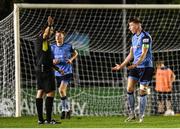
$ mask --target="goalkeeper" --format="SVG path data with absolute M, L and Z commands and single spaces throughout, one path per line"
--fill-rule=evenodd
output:
M 67 87 L 70 82 L 70 81 L 72 78 L 72 72 L 73 72 L 72 68 L 72 64 L 73 60 L 77 58 L 78 52 L 73 48 L 71 44 L 64 42 L 64 39 L 65 35 L 64 31 L 56 31 L 55 37 L 56 43 L 51 45 L 51 48 L 53 60 L 53 64 L 55 65 L 64 71 L 64 73 L 62 74 L 56 71 L 55 72 L 55 73 L 57 84 L 59 91 L 61 99 L 61 104 L 62 108 L 61 119 L 70 118 L 71 113 L 70 106 L 69 101 L 68 103 L 67 92 Z
M 37 86 L 36 105 L 38 116 L 38 123 L 41 124 L 45 124 L 43 123 L 50 124 L 56 124 L 59 122 L 57 122 L 51 118 L 53 105 L 55 90 L 55 80 L 53 68 L 57 69 L 57 68 L 53 66 L 53 63 L 51 55 L 51 51 L 48 39 L 53 34 L 53 30 L 52 26 L 54 22 L 53 18 L 50 16 L 49 16 L 47 21 L 48 23 L 42 30 L 39 36 L 35 45 L 36 51 L 35 49 L 36 54 L 37 66 L 36 66 Z M 44 120 L 43 115 L 43 98 L 45 94 L 46 96 L 45 104 L 46 114 L 46 120 Z
M 129 73 L 128 77 L 127 92 L 127 99 L 130 110 L 130 112 L 129 116 L 126 120 L 126 121 L 130 121 L 135 119 L 135 100 L 134 96 L 135 86 L 139 81 L 140 85 L 140 92 L 139 90 L 140 96 L 140 107 L 139 122 L 142 122 L 144 117 L 145 109 L 147 101 L 147 94 L 148 86 L 152 78 L 153 74 L 153 70 L 152 51 L 152 40 L 150 34 L 142 29 L 141 22 L 138 18 L 133 18 L 128 21 L 129 26 L 129 29 L 132 33 L 133 35 L 131 40 L 131 44 L 130 51 L 128 55 L 124 61 L 120 64 L 115 64 L 117 65 L 111 69 L 114 71 L 115 71 L 119 70 L 123 68 L 134 58 L 133 64 L 128 67 Z

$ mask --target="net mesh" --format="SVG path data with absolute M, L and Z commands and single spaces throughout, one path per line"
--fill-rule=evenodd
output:
M 35 67 L 35 58 L 34 43 L 36 43 L 36 38 L 42 27 L 46 22 L 49 15 L 55 18 L 55 22 L 54 26 L 55 30 L 63 29 L 66 33 L 66 41 L 72 44 L 79 51 L 78 59 L 73 63 L 74 71 L 74 77 L 72 82 L 69 87 L 68 95 L 71 102 L 71 107 L 74 115 L 112 115 L 127 114 L 126 93 L 126 87 L 127 75 L 124 71 L 112 72 L 111 69 L 115 64 L 123 61 L 123 55 L 129 53 L 131 35 L 127 28 L 128 28 L 128 23 L 123 24 L 123 9 L 62 9 L 20 9 L 20 36 L 21 48 L 20 52 L 21 68 L 21 86 L 22 114 L 27 115 L 32 115 L 36 114 L 35 101 L 36 88 Z M 176 80 L 173 85 L 173 91 L 172 95 L 173 101 L 173 108 L 176 113 L 180 112 L 180 106 L 179 70 L 180 38 L 179 33 L 180 13 L 180 9 L 125 9 L 126 21 L 132 17 L 139 17 L 142 21 L 144 30 L 150 33 L 153 39 L 153 50 L 154 60 L 164 60 L 167 66 L 171 68 L 176 73 Z M 0 96 L 0 116 L 15 116 L 15 74 L 14 43 L 13 20 L 13 14 L 11 14 L 5 19 L 0 22 L 0 81 Z M 155 114 L 157 109 L 156 102 L 157 94 L 154 90 L 155 86 L 154 79 L 151 84 L 151 94 L 148 98 L 148 103 L 147 114 Z M 57 92 L 54 107 L 54 113 L 59 114 L 60 99 Z M 122 43 L 124 38 L 128 39 L 125 44 Z M 124 29 L 126 30 L 126 35 L 122 34 Z M 54 43 L 55 36 L 50 39 Z M 127 47 L 124 51 L 124 45 Z

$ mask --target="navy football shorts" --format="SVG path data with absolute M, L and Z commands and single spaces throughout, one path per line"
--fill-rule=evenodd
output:
M 63 81 L 68 84 L 69 84 L 72 79 L 73 75 L 71 74 L 67 74 L 63 76 L 56 76 L 57 87 L 59 87 L 62 81 Z
M 129 76 L 127 77 L 129 77 L 139 82 L 140 82 L 141 85 L 149 85 L 150 81 L 151 82 L 153 75 L 153 71 L 155 70 L 151 67 L 146 67 L 144 68 L 135 68 L 130 70 L 129 72 Z

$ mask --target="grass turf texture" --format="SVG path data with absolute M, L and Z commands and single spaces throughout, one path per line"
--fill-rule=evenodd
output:
M 180 124 L 179 119 L 180 121 L 180 116 L 146 116 L 143 123 L 138 123 L 138 121 L 136 120 L 132 122 L 125 122 L 123 121 L 127 118 L 126 117 L 118 116 L 110 116 L 104 117 L 94 116 L 76 117 L 72 117 L 69 121 L 69 119 L 64 120 L 60 120 L 62 122 L 61 124 L 53 125 L 46 125 L 48 124 L 38 125 L 37 122 L 37 117 L 35 116 L 27 116 L 25 117 L 21 117 L 17 118 L 11 117 L 1 117 L 0 120 L 0 128 L 180 128 Z M 55 118 L 57 121 L 59 118 L 57 115 Z

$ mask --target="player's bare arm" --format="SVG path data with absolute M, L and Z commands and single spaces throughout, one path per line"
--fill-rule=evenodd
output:
M 176 76 L 173 71 L 172 76 L 172 82 L 174 82 L 176 78 Z
M 131 46 L 130 51 L 130 52 L 124 61 L 120 64 L 116 64 L 116 66 L 112 68 L 112 71 L 116 71 L 121 69 L 125 67 L 133 58 L 133 49 Z
M 72 64 L 73 60 L 77 58 L 78 54 L 79 53 L 75 50 L 72 54 L 72 57 L 69 59 L 67 61 L 68 64 Z
M 60 60 L 58 59 L 53 59 L 53 64 L 56 65 L 60 63 Z

